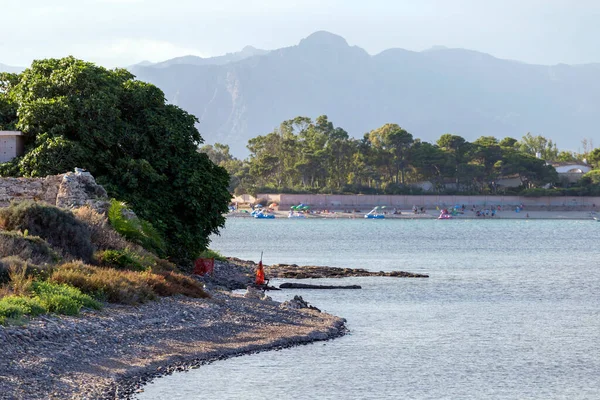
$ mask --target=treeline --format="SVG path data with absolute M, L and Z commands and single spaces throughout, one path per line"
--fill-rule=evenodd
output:
M 600 170 L 588 173 L 584 179 L 574 186 L 560 180 L 555 168 L 549 162 L 581 162 L 585 159 L 597 168 L 600 161 L 600 148 L 594 150 L 591 141 L 583 141 L 584 153 L 560 151 L 551 140 L 528 133 L 520 140 L 508 137 L 501 140 L 490 136 L 483 136 L 472 142 L 454 134 L 444 134 L 434 143 L 423 142 L 396 124 L 386 124 L 365 134 L 361 139 L 351 138 L 343 128 L 335 127 L 324 114 L 314 121 L 304 116 L 285 121 L 271 133 L 250 139 L 247 146 L 251 155 L 243 161 L 232 156 L 227 145 L 219 144 L 203 146 L 200 150 L 208 155 L 213 162 L 227 169 L 231 177 L 230 190 L 236 194 L 265 192 L 308 193 L 418 194 L 424 191 L 420 183 L 430 182 L 432 193 L 495 194 L 505 193 L 524 194 L 561 194 L 567 191 L 574 194 L 600 194 Z M 504 178 L 518 178 L 521 184 L 516 188 L 509 188 L 498 182 Z M 542 193 L 539 188 L 545 188 L 549 193 Z

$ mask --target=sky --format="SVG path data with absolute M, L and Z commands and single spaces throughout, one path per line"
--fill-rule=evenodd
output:
M 27 66 L 35 59 L 72 55 L 108 67 L 123 67 L 145 60 L 155 62 L 189 54 L 207 57 L 237 51 L 247 45 L 265 49 L 273 49 L 295 45 L 303 38 L 318 30 L 325 30 L 343 36 L 349 43 L 363 48 L 372 55 L 388 48 L 400 48 L 419 51 L 438 45 L 482 51 L 497 57 L 544 65 L 600 62 L 600 46 L 596 45 L 600 34 L 600 0 L 261 0 L 51 0 L 0 0 L 1 29 L 0 42 L 0 63 L 15 66 Z

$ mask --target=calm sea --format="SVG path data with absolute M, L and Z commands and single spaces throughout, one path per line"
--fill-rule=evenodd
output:
M 272 296 L 281 301 L 299 293 L 308 301 L 326 311 L 346 318 L 350 334 L 337 340 L 220 361 L 193 371 L 162 378 L 149 385 L 139 399 L 439 399 L 600 399 L 600 224 L 594 221 L 502 220 L 352 220 L 348 219 L 276 220 L 230 219 L 221 235 L 213 238 L 211 247 L 229 256 L 257 260 L 263 250 L 265 263 L 289 263 L 366 268 L 372 270 L 401 270 L 429 273 L 430 279 L 366 278 L 347 278 L 335 283 L 362 285 L 362 290 L 338 291 L 287 290 Z

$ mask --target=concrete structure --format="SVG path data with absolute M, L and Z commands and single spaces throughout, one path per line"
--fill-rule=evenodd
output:
M 542 210 L 595 210 L 600 209 L 600 197 L 579 197 L 571 196 L 539 197 L 476 195 L 471 196 L 465 195 L 322 195 L 300 194 L 258 194 L 256 198 L 246 195 L 246 197 L 237 197 L 233 200 L 240 204 L 247 203 L 255 203 L 259 200 L 269 203 L 276 202 L 282 210 L 287 209 L 292 205 L 303 203 L 317 209 L 339 210 L 350 209 L 357 209 L 365 211 L 376 206 L 383 206 L 405 210 L 411 209 L 413 205 L 432 209 L 464 204 L 468 208 L 472 207 L 499 206 L 511 208 L 521 205 Z
M 24 154 L 23 136 L 22 132 L 18 131 L 0 131 L 0 163 L 8 162 L 16 157 Z
M 556 170 L 558 174 L 561 181 L 566 181 L 570 183 L 574 183 L 580 180 L 584 174 L 592 170 L 591 166 L 587 164 L 573 163 L 554 163 L 550 165 L 552 165 Z
M 575 173 L 584 174 L 588 172 L 592 169 L 590 165 L 586 164 L 572 163 L 553 163 L 552 166 L 556 169 L 557 173 L 561 174 L 566 173 Z

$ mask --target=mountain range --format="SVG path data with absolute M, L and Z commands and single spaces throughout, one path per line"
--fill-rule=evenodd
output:
M 180 58 L 149 66 L 135 66 L 130 69 L 139 79 L 154 83 L 164 91 L 168 100 L 200 118 L 200 130 L 207 143 L 221 142 L 230 145 L 234 154 L 246 155 L 247 139 L 269 133 L 281 122 L 299 115 L 313 117 L 326 114 L 333 123 L 357 137 L 388 122 L 397 123 L 421 140 L 434 141 L 445 133 L 458 134 L 471 141 L 480 136 L 513 137 L 519 139 L 527 132 L 552 139 L 563 149 L 577 149 L 582 139 L 596 136 L 600 107 L 600 64 L 543 66 L 496 58 L 481 52 L 437 46 L 429 50 L 418 52 L 395 48 L 371 55 L 361 48 L 349 45 L 344 38 L 321 30 L 309 36 L 296 45 L 225 62 L 223 58 L 212 59 Z
M 25 69 L 21 67 L 19 67 L 11 66 L 0 63 L 0 72 L 19 73 Z
M 600 64 L 570 65 L 536 65 L 496 58 L 482 52 L 438 46 L 418 52 L 395 48 L 371 55 L 360 47 L 350 46 L 343 37 L 320 30 L 301 40 L 297 45 L 268 51 L 247 46 L 239 52 L 208 58 L 185 56 L 158 63 L 143 62 L 128 68 L 141 80 L 151 82 L 163 90 L 168 101 L 199 117 L 199 129 L 206 143 L 220 142 L 230 145 L 233 155 L 242 156 L 249 154 L 245 146 L 249 138 L 269 133 L 283 121 L 298 116 L 316 117 L 325 113 L 333 123 L 357 137 L 388 122 L 398 124 L 422 140 L 432 142 L 445 133 L 458 134 L 471 141 L 480 136 L 513 137 L 519 139 L 528 132 L 552 139 L 562 149 L 577 150 L 583 138 L 596 138 L 600 107 Z M 0 64 L 0 70 L 11 68 Z

